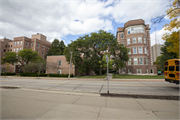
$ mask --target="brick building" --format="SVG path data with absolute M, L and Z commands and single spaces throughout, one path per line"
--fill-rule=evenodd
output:
M 146 25 L 144 21 L 145 20 L 140 19 L 136 20 L 131 20 L 125 23 L 124 26 L 125 27 L 119 27 L 117 30 L 117 40 L 119 44 L 125 44 L 123 45 L 130 49 L 129 54 L 129 60 L 126 64 L 126 66 L 124 69 L 120 69 L 119 72 L 121 74 L 157 74 L 157 67 L 154 65 L 152 65 L 151 59 L 151 49 L 150 34 L 150 30 L 149 25 Z
M 67 63 L 65 55 L 58 55 L 56 56 L 47 56 L 47 66 L 46 73 L 48 74 L 52 73 L 57 74 L 55 73 L 64 74 L 69 74 L 69 70 L 70 64 L 68 64 L 68 61 Z M 76 75 L 75 74 L 75 67 L 72 63 L 72 66 L 70 70 L 70 74 Z
M 51 45 L 51 43 L 46 40 L 46 36 L 45 36 L 41 34 L 38 33 L 34 35 L 33 34 L 31 38 L 25 37 L 26 36 L 19 37 L 15 37 L 14 40 L 6 39 L 8 38 L 0 39 L 1 49 L 1 57 L 4 57 L 4 53 L 10 51 L 18 53 L 21 50 L 26 49 L 24 48 L 28 49 L 32 49 L 34 51 L 38 52 L 40 56 L 44 59 L 45 59 L 49 49 L 50 49 Z M 11 67 L 9 71 L 9 72 L 13 72 L 17 71 L 18 66 L 11 65 Z

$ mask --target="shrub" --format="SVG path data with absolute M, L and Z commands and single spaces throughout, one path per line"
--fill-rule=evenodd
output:
M 16 73 L 12 73 L 8 72 L 7 71 L 6 76 L 11 76 L 16 75 Z M 5 73 L 1 73 L 1 76 L 5 76 Z
M 49 77 L 68 77 L 69 75 L 69 74 L 49 74 Z M 71 74 L 70 73 L 70 77 L 73 77 L 73 74 Z

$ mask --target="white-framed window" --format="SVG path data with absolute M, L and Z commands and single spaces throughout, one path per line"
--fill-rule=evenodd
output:
M 130 34 L 130 28 L 128 28 L 128 34 Z
M 61 60 L 58 61 L 58 66 L 61 66 Z
M 134 33 L 134 27 L 131 27 L 131 33 Z
M 143 54 L 142 47 L 137 48 L 139 49 L 139 54 L 142 54 L 142 52 Z
M 131 48 L 127 48 L 129 49 L 128 52 L 129 56 L 131 53 Z
M 146 45 L 146 38 L 144 36 L 144 42 Z
M 61 74 L 61 70 L 58 70 L 58 74 Z
M 122 42 L 120 43 L 124 45 L 124 42 Z
M 121 39 L 125 38 L 124 37 L 124 34 L 122 32 L 121 34 Z
M 17 45 L 19 45 L 19 42 L 17 42 Z
M 142 27 L 142 33 L 144 33 L 144 27 Z
M 148 61 L 146 57 L 145 60 L 145 65 L 148 65 Z
M 20 43 L 22 46 L 22 41 Z
M 31 43 L 32 48 L 33 47 L 33 43 Z
M 154 73 L 153 69 L 150 69 L 150 73 L 153 74 Z
M 18 49 L 21 50 L 21 49 L 22 48 Z
M 18 48 L 16 48 L 16 52 L 18 52 Z
M 144 53 L 147 54 L 146 47 L 144 47 Z
M 46 46 L 43 46 L 43 50 L 45 47 Z
M 142 31 L 141 32 L 142 28 L 143 27 L 139 27 L 138 26 L 139 30 L 138 30 L 140 34 Z
M 15 52 L 15 47 L 13 51 Z
M 40 47 L 39 43 L 38 45 L 37 43 L 37 47 Z
M 126 73 L 126 69 L 124 68 L 122 68 L 122 73 Z
M 136 37 L 134 37 L 132 39 L 134 44 L 135 42 L 136 44 Z
M 128 73 L 131 74 L 132 74 L 132 69 L 128 69 Z
M 139 58 L 139 64 L 142 65 L 143 65 L 143 58 Z
M 26 46 L 29 46 L 29 42 L 26 42 Z
M 141 69 L 137 69 L 137 74 L 141 74 Z
M 131 65 L 131 58 L 129 58 L 128 65 Z
M 16 46 L 16 42 L 14 42 L 14 46 Z
M 44 51 L 42 51 L 42 55 L 44 55 Z
M 134 30 L 135 32 L 133 33 L 137 33 L 137 27 L 135 27 Z
M 142 43 L 142 37 L 138 37 L 138 43 Z
M 137 58 L 134 58 L 134 65 L 137 65 L 138 63 Z
M 133 47 L 133 54 L 137 54 L 137 48 L 135 47 Z
M 130 38 L 128 38 L 127 41 L 127 45 L 130 44 Z
M 148 74 L 148 69 L 146 69 L 146 74 Z
M 39 53 L 39 50 L 36 51 Z

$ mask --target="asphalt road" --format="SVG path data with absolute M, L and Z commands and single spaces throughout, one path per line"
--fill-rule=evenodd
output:
M 53 91 L 59 91 L 74 92 L 78 92 L 83 93 L 81 92 L 90 93 L 107 93 L 108 89 L 107 81 L 105 80 L 77 80 L 66 80 L 52 80 L 32 78 L 26 79 L 5 78 L 0 77 L 1 86 L 11 86 L 23 88 L 32 89 L 44 90 Z M 160 95 L 173 96 L 171 95 L 179 96 L 179 85 L 174 84 L 165 82 L 156 82 L 152 80 L 152 81 L 145 82 L 147 81 L 109 81 L 109 92 L 111 93 L 130 94 L 152 95 Z

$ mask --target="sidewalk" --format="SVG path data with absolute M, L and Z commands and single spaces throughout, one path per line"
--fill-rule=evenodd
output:
M 137 119 L 148 120 L 146 119 L 157 120 L 171 119 L 179 120 L 179 101 L 169 100 L 140 99 L 126 98 L 100 97 L 99 94 L 83 93 L 71 92 L 49 91 L 42 90 L 22 89 L 17 89 L 13 90 L 9 89 L 1 89 L 1 119 L 25 119 L 42 120 L 46 119 L 61 120 L 120 120 L 133 120 Z
M 16 79 L 36 79 L 51 80 L 69 80 L 68 78 L 56 78 L 50 77 L 52 78 L 48 77 L 38 77 L 40 78 L 36 77 L 25 77 L 11 76 L 6 76 L 6 78 Z M 108 81 L 138 81 L 153 82 L 165 82 L 165 80 L 163 79 L 112 79 Z M 101 79 L 87 78 L 70 78 L 70 80 L 78 80 L 79 81 L 83 80 L 83 81 L 87 80 L 85 81 L 107 81 L 104 77 L 104 79 L 99 78 Z M 5 78 L 4 76 L 0 76 L 0 78 Z

